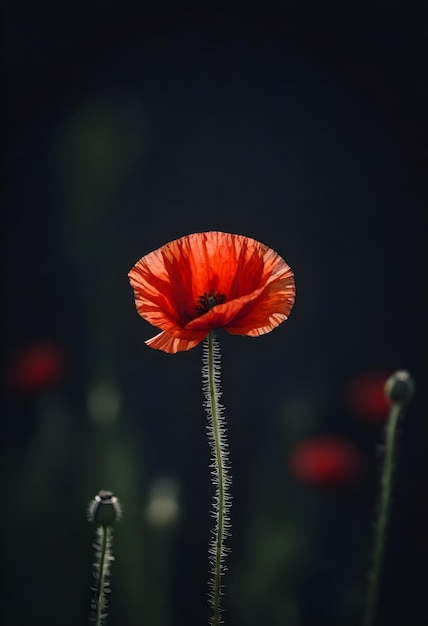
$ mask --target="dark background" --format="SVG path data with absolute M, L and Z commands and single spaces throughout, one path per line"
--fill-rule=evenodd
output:
M 232 549 L 226 582 L 225 623 L 235 625 L 312 626 L 360 624 L 372 537 L 383 427 L 349 403 L 348 386 L 367 373 L 407 368 L 416 380 L 417 393 L 401 424 L 393 512 L 377 624 L 419 626 L 425 617 L 428 549 L 426 490 L 426 412 L 422 411 L 424 318 L 421 309 L 426 260 L 422 209 L 427 203 L 426 33 L 422 2 L 244 1 L 214 2 L 7 2 L 3 3 L 3 269 L 2 328 L 4 389 L 2 612 L 6 626 L 64 626 L 88 623 L 93 529 L 86 520 L 86 506 L 100 488 L 112 489 L 121 500 L 125 516 L 116 531 L 110 624 L 166 626 L 207 623 L 207 547 L 211 529 L 208 457 L 200 382 L 201 347 L 173 356 L 150 350 L 142 342 L 157 332 L 137 316 L 126 273 L 141 256 L 176 237 L 203 230 L 221 230 L 252 236 L 278 251 L 295 271 L 298 299 L 288 322 L 258 341 L 220 333 L 223 357 L 222 379 L 233 469 Z M 357 449 L 364 469 L 357 479 L 332 488 L 316 478 L 309 485 L 291 472 L 290 459 L 297 442 L 324 435 L 341 435 Z

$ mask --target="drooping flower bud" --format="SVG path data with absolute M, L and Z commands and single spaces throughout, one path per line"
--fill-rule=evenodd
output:
M 113 526 L 115 522 L 121 518 L 121 508 L 118 500 L 111 491 L 101 490 L 90 504 L 88 514 L 89 520 L 98 526 L 108 527 L 109 526 Z
M 403 406 L 409 403 L 413 396 L 415 388 L 415 384 L 408 371 L 404 370 L 399 370 L 394 373 L 387 381 L 385 385 L 385 393 L 390 398 L 393 403 L 400 404 Z

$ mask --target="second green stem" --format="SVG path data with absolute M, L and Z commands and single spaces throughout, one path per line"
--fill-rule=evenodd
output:
M 401 410 L 401 405 L 393 403 L 390 413 L 386 429 L 386 438 L 384 462 L 381 483 L 381 497 L 378 517 L 376 525 L 375 536 L 375 542 L 373 562 L 373 568 L 369 575 L 369 584 L 367 602 L 363 622 L 363 626 L 372 626 L 374 620 L 382 570 L 391 500 L 392 484 L 394 466 L 395 446 L 395 442 L 397 425 Z

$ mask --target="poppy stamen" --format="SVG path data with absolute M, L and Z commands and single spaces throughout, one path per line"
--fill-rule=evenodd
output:
M 212 290 L 198 297 L 198 303 L 195 309 L 197 316 L 202 315 L 206 313 L 217 304 L 221 304 L 225 301 L 226 297 L 225 295 L 219 292 L 215 292 Z

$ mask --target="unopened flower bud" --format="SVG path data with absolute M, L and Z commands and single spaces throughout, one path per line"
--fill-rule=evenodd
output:
M 414 394 L 415 384 L 408 371 L 404 370 L 400 370 L 391 375 L 385 385 L 385 392 L 392 402 L 403 405 L 403 406 L 409 402 Z
M 121 508 L 118 500 L 111 491 L 101 490 L 95 497 L 89 507 L 89 515 L 88 513 L 89 520 L 98 526 L 104 526 L 102 527 L 112 526 L 116 520 L 120 519 L 121 515 Z

